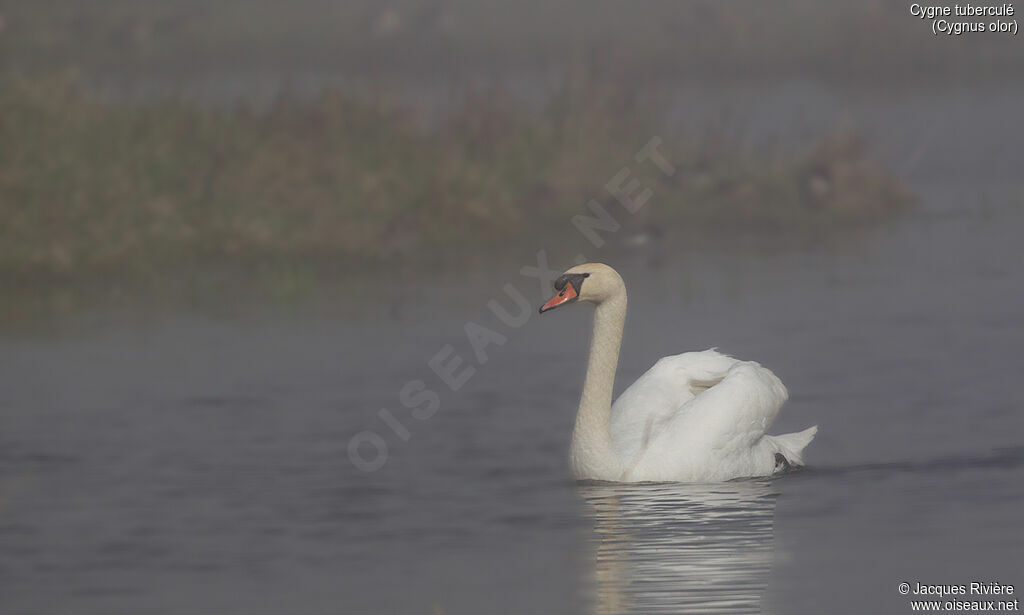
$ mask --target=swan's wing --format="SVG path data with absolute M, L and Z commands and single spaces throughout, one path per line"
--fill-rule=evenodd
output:
M 713 350 L 686 353 L 662 358 L 621 394 L 612 407 L 611 430 L 613 445 L 619 457 L 629 463 L 636 458 L 654 436 L 663 430 L 665 422 L 670 419 L 688 402 L 723 380 L 732 367 L 741 362 Z
M 719 382 L 686 402 L 673 414 L 662 422 L 628 472 L 635 476 L 643 476 L 645 480 L 689 480 L 712 481 L 744 476 L 771 474 L 774 462 L 769 442 L 762 439 L 788 395 L 783 383 L 769 370 L 756 363 L 736 361 Z

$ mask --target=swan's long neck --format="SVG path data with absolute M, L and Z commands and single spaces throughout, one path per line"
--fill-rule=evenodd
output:
M 618 480 L 624 468 L 612 445 L 610 425 L 613 389 L 626 313 L 626 295 L 624 287 L 620 292 L 596 306 L 593 331 L 586 375 L 571 442 L 570 461 L 574 475 L 581 479 Z

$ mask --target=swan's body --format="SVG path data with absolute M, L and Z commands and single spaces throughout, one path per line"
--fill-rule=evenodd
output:
M 774 437 L 765 433 L 788 396 L 785 386 L 772 372 L 756 363 L 737 360 L 711 349 L 662 358 L 633 384 L 612 404 L 612 391 L 626 313 L 626 287 L 615 270 L 603 264 L 586 264 L 570 269 L 555 284 L 560 293 L 541 308 L 541 312 L 579 299 L 596 303 L 594 329 L 584 386 L 571 441 L 570 462 L 575 478 L 627 482 L 650 481 L 715 482 L 737 478 L 768 476 L 802 463 L 802 451 L 813 438 L 818 427 Z

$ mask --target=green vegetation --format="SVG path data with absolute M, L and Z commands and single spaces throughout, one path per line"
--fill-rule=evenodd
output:
M 912 201 L 904 187 L 872 162 L 860 140 L 837 134 L 807 148 L 755 153 L 737 143 L 660 134 L 655 127 L 656 105 L 581 81 L 570 83 L 540 111 L 521 110 L 499 91 L 466 97 L 445 119 L 429 126 L 411 112 L 333 92 L 257 112 L 244 108 L 209 108 L 182 101 L 132 103 L 102 100 L 86 93 L 71 78 L 29 79 L 7 77 L 0 90 L 0 279 L 73 278 L 107 272 L 146 273 L 180 266 L 275 261 L 365 263 L 414 258 L 441 246 L 486 251 L 551 225 L 568 228 L 571 215 L 584 212 L 588 198 L 608 198 L 604 185 L 652 136 L 659 135 L 679 172 L 667 179 L 652 164 L 632 166 L 639 179 L 656 190 L 658 199 L 637 221 L 647 226 L 710 225 L 717 227 L 752 225 L 814 230 L 880 220 Z

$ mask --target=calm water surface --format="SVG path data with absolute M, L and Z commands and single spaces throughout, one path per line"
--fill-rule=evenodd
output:
M 693 613 L 909 613 L 897 583 L 1011 582 L 1024 592 L 1024 396 L 1021 355 L 1024 344 L 1024 207 L 1012 184 L 935 176 L 916 185 L 923 205 L 905 219 L 841 245 L 762 250 L 737 245 L 698 251 L 669 242 L 658 253 L 608 253 L 629 284 L 631 305 L 619 375 L 619 390 L 663 355 L 710 346 L 769 365 L 790 387 L 791 398 L 773 429 L 776 434 L 819 423 L 822 431 L 807 452 L 808 470 L 782 478 L 704 486 L 575 484 L 567 473 L 565 454 L 584 368 L 590 314 L 587 307 L 561 310 L 512 330 L 500 324 L 484 307 L 510 281 L 539 303 L 540 287 L 503 264 L 435 279 L 381 280 L 297 311 L 235 305 L 216 312 L 159 313 L 125 319 L 105 313 L 29 334 L 7 334 L 0 345 L 0 599 L 2 613 Z M 366 428 L 380 434 L 390 449 L 385 467 L 368 474 L 353 468 L 346 449 L 352 435 Z M 477 372 L 454 394 L 426 366 L 447 343 Z M 416 378 L 440 394 L 441 408 L 427 420 L 416 420 L 398 401 L 401 386 Z M 479 364 L 462 329 L 472 319 L 508 337 Z M 377 416 L 386 407 L 409 431 L 404 442 Z

